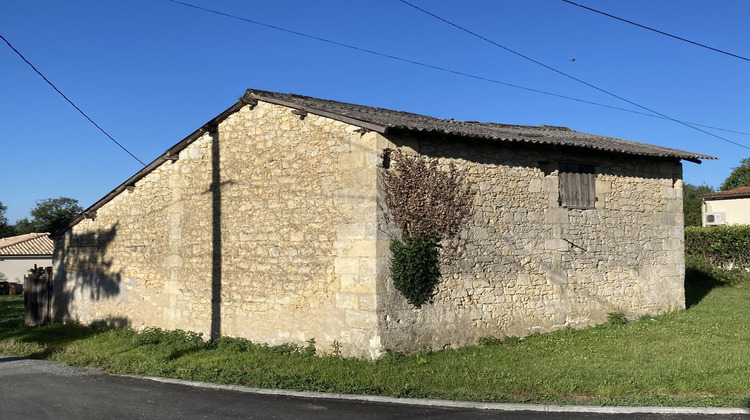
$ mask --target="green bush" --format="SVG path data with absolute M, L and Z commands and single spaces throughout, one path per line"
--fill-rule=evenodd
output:
M 730 226 L 708 227 L 685 227 L 685 254 L 689 257 L 694 257 L 707 262 L 714 266 L 729 269 L 734 268 L 742 270 L 750 268 L 750 225 L 734 225 Z
M 215 339 L 208 343 L 207 349 L 243 353 L 247 352 L 258 346 L 249 340 L 243 338 L 229 337 L 223 336 Z
M 306 341 L 306 345 L 302 345 L 294 343 L 286 343 L 273 346 L 263 343 L 255 343 L 245 338 L 229 337 L 223 336 L 210 341 L 205 346 L 206 350 L 214 350 L 219 352 L 242 353 L 271 354 L 285 356 L 297 355 L 308 356 L 316 356 L 316 350 L 315 339 L 310 339 Z
M 390 265 L 390 269 L 395 288 L 406 298 L 408 302 L 418 308 L 429 300 L 433 294 L 440 277 L 439 256 L 439 238 L 435 235 L 422 234 L 422 235 L 407 236 L 404 240 L 392 239 L 390 243 L 390 250 L 392 254 Z
M 607 324 L 616 326 L 619 325 L 624 325 L 628 323 L 628 319 L 627 318 L 623 313 L 619 312 L 613 312 L 607 314 Z
M 189 346 L 203 346 L 204 344 L 201 333 L 179 330 L 166 330 L 156 327 L 149 327 L 138 333 L 135 339 L 136 343 L 141 345 L 150 344 L 188 345 Z

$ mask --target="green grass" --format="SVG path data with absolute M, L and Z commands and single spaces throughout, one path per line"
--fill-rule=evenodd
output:
M 742 279 L 728 280 L 704 271 L 705 279 L 692 274 L 693 283 L 688 284 L 688 309 L 624 323 L 619 314 L 613 314 L 608 324 L 579 330 L 566 330 L 519 339 L 482 339 L 483 345 L 454 350 L 406 355 L 391 353 L 374 362 L 328 355 L 310 356 L 312 347 L 289 345 L 270 347 L 239 339 L 223 338 L 207 344 L 194 333 L 151 329 L 138 333 L 128 329 L 89 328 L 73 324 L 27 328 L 22 325 L 23 297 L 0 296 L 0 353 L 56 360 L 69 364 L 99 367 L 109 372 L 157 376 L 258 387 L 478 401 L 613 405 L 723 406 L 749 407 L 750 400 L 750 282 Z

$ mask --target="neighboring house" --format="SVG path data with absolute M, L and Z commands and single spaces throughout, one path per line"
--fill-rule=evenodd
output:
M 476 343 L 477 337 L 522 335 L 604 322 L 608 313 L 621 312 L 632 318 L 685 308 L 681 160 L 697 162 L 710 156 L 546 126 L 523 126 L 447 120 L 408 113 L 288 94 L 250 90 L 234 105 L 185 138 L 74 219 L 66 230 L 57 233 L 55 256 L 55 309 L 57 319 L 191 330 L 210 336 L 235 336 L 272 344 L 314 339 L 322 350 L 337 342 L 343 354 L 377 358 L 385 349 L 412 351 L 427 347 L 436 349 Z M 451 262 L 442 264 L 442 278 L 432 302 L 415 309 L 395 290 L 389 278 L 389 239 L 399 233 L 387 222 L 381 175 L 390 168 L 386 151 L 396 149 L 437 162 L 442 171 L 453 165 L 475 189 L 474 212 L 460 233 L 461 242 Z
M 703 202 L 702 211 L 702 226 L 708 226 L 733 225 L 742 224 L 750 224 L 750 186 L 745 186 L 730 190 L 711 193 L 702 195 Z
M 5 238 L 0 239 L 0 281 L 5 281 L 23 284 L 24 278 L 28 271 L 36 265 L 40 267 L 47 267 L 52 265 L 52 258 L 54 246 L 53 242 L 48 233 L 32 233 L 28 234 Z

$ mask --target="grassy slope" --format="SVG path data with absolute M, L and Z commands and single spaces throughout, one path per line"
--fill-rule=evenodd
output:
M 195 334 L 149 330 L 139 334 L 129 330 L 90 329 L 75 325 L 54 325 L 37 328 L 22 327 L 22 299 L 12 296 L 0 296 L 0 352 L 56 360 L 75 365 L 97 366 L 111 372 L 173 377 L 211 382 L 322 391 L 504 402 L 538 402 L 645 405 L 750 406 L 750 283 L 698 290 L 689 309 L 622 325 L 606 325 L 579 330 L 567 330 L 484 346 L 410 355 L 390 354 L 375 363 L 332 356 L 311 357 L 304 348 L 292 346 L 267 347 L 236 339 L 223 339 L 207 345 Z

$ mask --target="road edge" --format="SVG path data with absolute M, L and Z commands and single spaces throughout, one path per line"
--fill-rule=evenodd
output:
M 314 399 L 333 399 L 368 402 L 450 408 L 456 408 L 497 411 L 518 411 L 541 412 L 616 414 L 634 414 L 641 413 L 664 414 L 694 414 L 717 415 L 732 415 L 739 414 L 750 415 L 750 408 L 708 407 L 660 407 L 604 406 L 558 405 L 536 404 L 489 403 L 413 398 L 401 398 L 382 396 L 331 393 L 311 391 L 298 391 L 292 390 L 255 388 L 237 385 L 225 385 L 169 378 L 129 375 L 119 375 L 128 377 L 145 379 L 158 382 L 211 389 L 224 390 L 229 390 L 246 393 L 295 397 Z

